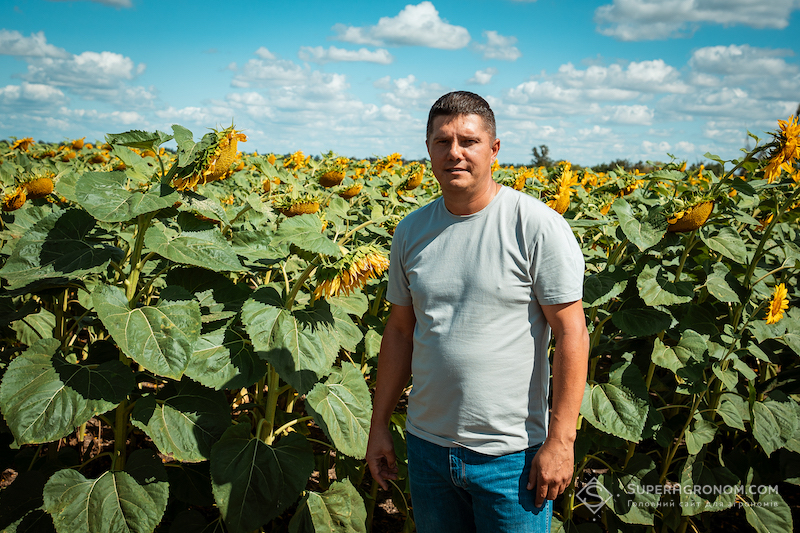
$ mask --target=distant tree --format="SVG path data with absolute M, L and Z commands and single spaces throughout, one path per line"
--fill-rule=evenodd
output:
M 533 166 L 537 166 L 552 167 L 555 163 L 549 156 L 549 149 L 547 145 L 542 144 L 538 148 L 533 146 L 532 151 L 533 158 L 532 163 Z

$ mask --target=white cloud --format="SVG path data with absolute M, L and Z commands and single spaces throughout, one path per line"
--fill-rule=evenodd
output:
M 753 47 L 746 45 L 715 46 L 702 48 L 695 50 L 688 64 L 697 72 L 705 74 L 743 76 L 781 76 L 798 73 L 798 67 L 787 63 L 781 56 L 792 55 L 792 51 L 768 49 Z
M 682 93 L 687 92 L 691 89 L 680 79 L 680 74 L 677 70 L 660 59 L 637 62 L 632 62 L 625 66 L 614 64 L 607 67 L 596 65 L 590 66 L 584 70 L 577 69 L 570 63 L 563 65 L 559 68 L 559 77 L 572 87 L 585 87 L 610 88 L 649 93 L 658 93 L 665 92 Z
M 392 79 L 388 76 L 381 78 L 374 83 L 375 87 L 387 91 L 380 95 L 384 102 L 402 109 L 417 109 L 427 111 L 437 99 L 449 90 L 440 84 L 423 82 L 418 83 L 414 74 L 403 78 Z
M 484 70 L 480 70 L 476 71 L 472 78 L 471 78 L 465 83 L 475 85 L 485 85 L 489 83 L 494 75 L 497 73 L 497 68 L 490 67 Z
M 647 154 L 653 154 L 659 157 L 664 157 L 668 151 L 671 151 L 671 146 L 669 142 L 665 141 L 653 142 L 645 140 L 641 144 L 643 151 Z
M 618 106 L 609 106 L 604 108 L 601 116 L 604 121 L 620 124 L 645 125 L 651 125 L 654 117 L 654 111 L 645 105 L 620 105 Z
M 32 33 L 30 37 L 24 37 L 20 32 L 4 29 L 0 29 L 0 55 L 8 55 L 22 57 L 33 57 L 67 58 L 71 56 L 67 51 L 47 43 L 44 32 Z
M 105 5 L 112 7 L 123 8 L 128 8 L 132 7 L 132 0 L 82 0 L 85 1 L 89 1 Z M 73 1 L 75 0 L 47 0 L 53 2 L 60 2 Z
M 390 53 L 385 49 L 380 49 L 373 51 L 363 48 L 357 50 L 348 50 L 339 48 L 332 46 L 326 49 L 321 46 L 313 47 L 303 46 L 300 50 L 298 55 L 302 60 L 322 64 L 333 62 L 368 62 L 382 64 L 391 64 L 394 59 Z
M 598 7 L 595 14 L 598 31 L 602 34 L 626 41 L 652 40 L 686 36 L 694 32 L 700 24 L 744 25 L 762 29 L 782 29 L 788 26 L 791 13 L 800 8 L 800 0 L 772 0 L 768 2 L 761 0 L 613 0 L 613 3 Z
M 291 61 L 285 60 L 251 59 L 244 66 L 241 73 L 235 76 L 231 82 L 232 86 L 240 88 L 294 85 L 303 83 L 307 78 L 309 70 Z
M 495 31 L 484 31 L 483 33 L 486 38 L 486 44 L 476 44 L 475 49 L 481 53 L 485 59 L 496 59 L 510 61 L 514 61 L 522 55 L 518 48 L 513 45 L 517 42 L 517 38 L 512 36 L 508 37 L 500 35 Z
M 34 106 L 47 109 L 64 103 L 66 98 L 63 92 L 57 88 L 41 84 L 33 84 L 24 82 L 20 85 L 10 85 L 0 88 L 0 105 L 7 106 Z
M 276 56 L 265 47 L 261 46 L 255 51 L 255 55 L 262 59 L 269 60 L 273 60 L 277 59 Z
M 439 16 L 438 12 L 432 3 L 428 1 L 424 1 L 417 5 L 408 5 L 394 17 L 382 17 L 375 26 L 362 27 L 346 26 L 342 24 L 335 25 L 333 29 L 337 34 L 336 38 L 341 41 L 374 46 L 421 46 L 442 49 L 458 49 L 467 46 L 470 40 L 470 35 L 466 28 L 449 24 Z
M 100 53 L 88 51 L 65 59 L 59 58 L 34 58 L 29 63 L 27 73 L 22 76 L 26 80 L 32 82 L 58 86 L 80 88 L 84 91 L 90 93 L 94 90 L 101 91 L 111 89 L 119 89 L 125 80 L 131 80 L 142 73 L 146 69 L 144 64 L 135 65 L 131 59 L 116 53 L 105 51 Z

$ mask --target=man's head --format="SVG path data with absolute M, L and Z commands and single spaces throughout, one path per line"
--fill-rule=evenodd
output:
M 489 105 L 480 95 L 466 91 L 455 91 L 446 94 L 439 98 L 433 105 L 430 110 L 427 123 L 426 139 L 429 140 L 432 132 L 434 119 L 439 116 L 453 116 L 474 114 L 480 116 L 487 131 L 494 140 L 496 137 L 496 127 L 494 114 Z

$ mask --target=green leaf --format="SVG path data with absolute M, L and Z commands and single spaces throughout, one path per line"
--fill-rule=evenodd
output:
M 242 306 L 242 321 L 259 355 L 273 365 L 283 379 L 303 394 L 307 393 L 317 381 L 331 372 L 331 368 L 338 354 L 339 343 L 330 331 L 333 322 L 333 316 L 323 317 L 318 313 L 300 311 L 296 315 L 284 308 L 279 294 L 271 287 L 263 287 L 254 293 Z
M 641 221 L 636 218 L 630 205 L 624 198 L 619 198 L 612 204 L 612 208 L 617 217 L 621 228 L 626 237 L 642 251 L 646 250 L 659 242 L 666 233 L 667 225 L 665 220 L 661 223 L 657 223 L 648 219 Z
M 632 442 L 639 442 L 646 421 L 649 408 L 649 401 L 640 395 L 643 388 L 643 380 L 635 366 L 630 363 L 625 363 L 616 367 L 610 374 L 610 382 L 600 384 L 587 384 L 580 411 L 587 421 L 600 430 Z
M 225 395 L 184 379 L 178 383 L 167 387 L 155 395 L 148 395 L 137 401 L 131 414 L 131 423 L 151 437 L 161 453 L 172 456 L 179 461 L 190 462 L 200 462 L 209 458 L 212 446 L 230 425 L 230 409 Z
M 729 303 L 740 303 L 739 296 L 733 288 L 739 285 L 727 266 L 720 262 L 714 264 L 713 271 L 708 277 L 705 285 L 710 294 L 722 302 Z
M 53 336 L 56 320 L 54 314 L 45 309 L 41 309 L 38 313 L 30 314 L 19 320 L 12 322 L 11 327 L 17 334 L 17 340 L 23 344 L 29 346 L 39 339 L 48 338 Z
M 13 251 L 0 272 L 0 276 L 8 281 L 12 290 L 43 279 L 54 278 L 77 279 L 92 273 L 104 272 L 111 260 L 120 261 L 125 254 L 120 249 L 107 243 L 109 235 L 97 227 L 96 222 L 91 216 L 82 210 L 72 209 L 65 211 L 55 212 L 39 221 L 19 239 Z
M 286 219 L 281 224 L 273 239 L 272 247 L 284 242 L 291 243 L 308 252 L 324 254 L 330 257 L 339 257 L 341 253 L 338 245 L 322 234 L 322 222 L 319 217 L 313 214 L 305 214 Z
M 729 427 L 745 431 L 744 421 L 742 416 L 742 412 L 746 407 L 744 399 L 735 394 L 728 394 L 730 395 L 725 395 L 717 410 L 725 423 Z
M 696 455 L 702 450 L 703 446 L 713 441 L 717 428 L 716 424 L 707 420 L 701 419 L 695 419 L 691 428 L 686 430 L 685 435 L 687 450 L 690 455 Z
M 785 446 L 793 437 L 798 425 L 798 404 L 779 391 L 773 391 L 768 398 L 761 402 L 756 402 L 753 406 L 753 435 L 768 457 L 776 450 Z
M 168 471 L 171 495 L 182 502 L 197 506 L 210 507 L 215 503 L 211 487 L 210 466 L 209 461 L 199 463 L 184 463 L 172 462 Z
M 669 328 L 672 320 L 669 314 L 663 312 L 656 309 L 648 308 L 627 308 L 613 313 L 611 320 L 613 324 L 622 330 L 626 334 L 636 337 L 644 337 L 656 334 Z
M 630 278 L 630 274 L 621 268 L 617 268 L 610 266 L 609 268 L 587 277 L 584 282 L 584 307 L 593 307 L 602 305 L 619 295 L 624 291 Z
M 183 375 L 200 334 L 201 321 L 199 305 L 197 301 L 182 295 L 171 295 L 179 291 L 163 290 L 157 306 L 145 306 L 130 310 L 127 299 L 122 291 L 112 286 L 102 285 L 92 295 L 99 318 L 125 354 L 148 370 L 158 375 L 178 379 Z
M 660 265 L 651 266 L 647 264 L 637 278 L 637 285 L 641 297 L 648 306 L 669 305 L 684 303 L 691 301 L 694 294 L 694 288 L 692 283 L 687 281 L 674 283 L 668 280 L 665 272 Z
M 596 491 L 602 494 L 607 494 L 611 496 L 606 502 L 620 520 L 627 524 L 653 525 L 655 512 L 661 495 L 647 488 L 658 484 L 658 472 L 655 464 L 649 456 L 637 452 L 632 457 L 623 471 L 610 471 L 597 477 L 597 481 L 606 491 Z
M 207 218 L 219 221 L 226 225 L 230 225 L 230 222 L 225 211 L 218 201 L 207 198 L 191 190 L 187 190 L 177 192 L 180 196 L 180 204 L 177 209 L 182 212 L 186 212 L 197 213 Z
M 98 220 L 106 222 L 124 222 L 145 214 L 160 210 L 171 206 L 181 199 L 179 194 L 173 189 L 167 185 L 158 183 L 153 185 L 145 184 L 146 190 L 139 190 L 140 183 L 129 183 L 130 179 L 125 172 L 116 171 L 112 172 L 90 172 L 82 175 L 76 183 L 76 198 L 79 204 L 90 214 Z
M 794 532 L 793 525 L 793 519 L 791 509 L 782 497 L 778 493 L 768 492 L 759 496 L 756 501 L 747 502 L 744 506 L 745 511 L 745 515 L 749 524 L 759 533 L 790 533 Z
M 204 268 L 215 271 L 240 271 L 244 270 L 235 253 L 218 228 L 195 231 L 188 230 L 181 225 L 182 220 L 179 215 L 178 223 L 169 220 L 162 224 L 155 224 L 149 228 L 145 236 L 145 244 L 147 248 L 172 261 Z
M 199 143 L 194 143 L 193 136 L 191 131 L 179 125 L 172 125 L 174 135 L 178 148 L 178 166 L 182 168 L 186 167 L 197 160 L 217 139 L 216 134 L 210 132 L 204 135 Z
M 315 420 L 339 451 L 357 459 L 363 459 L 365 455 L 372 411 L 370 394 L 364 377 L 356 366 L 348 362 L 343 362 L 341 368 L 334 368 L 325 383 L 317 383 L 306 397 L 306 404 Z
M 50 338 L 39 341 L 9 364 L 0 386 L 0 407 L 17 444 L 42 443 L 57 440 L 67 435 L 94 416 L 112 410 L 134 387 L 133 373 L 119 361 L 106 362 L 95 368 L 66 362 L 61 355 L 56 354 L 60 344 L 58 340 Z
M 286 257 L 289 253 L 289 247 L 287 243 L 280 244 L 272 242 L 273 234 L 265 230 L 253 231 L 247 231 L 241 230 L 234 233 L 231 241 L 231 245 L 235 252 L 247 261 L 252 262 L 261 260 L 269 262 L 276 262 Z
M 157 152 L 159 146 L 173 138 L 173 136 L 157 130 L 153 133 L 139 130 L 132 130 L 123 133 L 106 135 L 106 140 L 109 144 L 113 144 L 125 146 L 142 150 L 150 150 Z
M 298 507 L 289 524 L 289 533 L 367 533 L 366 524 L 367 514 L 362 497 L 352 484 L 349 479 L 333 482 L 325 493 L 308 492 Z
M 709 465 L 705 463 L 706 453 L 704 449 L 697 454 L 688 456 L 681 473 L 680 486 L 691 488 L 680 490 L 680 502 L 682 514 L 686 516 L 695 516 L 707 511 L 721 511 L 730 507 L 735 503 L 736 493 L 735 487 L 739 484 L 739 480 L 727 467 Z
M 705 226 L 700 229 L 699 234 L 702 240 L 710 249 L 715 251 L 732 260 L 743 264 L 747 262 L 747 249 L 745 244 L 737 232 L 732 228 L 727 226 L 722 228 L 717 232 L 711 227 Z
M 212 488 L 216 502 L 230 533 L 243 533 L 251 531 L 281 514 L 298 498 L 314 468 L 313 452 L 305 437 L 297 433 L 292 433 L 280 439 L 275 446 L 271 446 L 251 436 L 249 424 L 238 424 L 228 429 L 223 436 L 212 448 L 211 468 Z
M 146 450 L 138 450 L 129 458 L 127 471 L 107 471 L 96 479 L 87 479 L 80 472 L 71 469 L 61 470 L 55 473 L 46 484 L 44 490 L 44 508 L 51 515 L 58 533 L 151 533 L 160 522 L 165 511 L 169 492 L 166 472 L 159 460 Z M 142 457 L 149 454 L 149 458 Z
M 251 385 L 260 379 L 267 371 L 266 362 L 259 358 L 252 350 L 249 340 L 238 330 L 229 325 L 202 335 L 195 345 L 195 349 L 184 375 L 214 390 L 227 389 L 237 390 Z

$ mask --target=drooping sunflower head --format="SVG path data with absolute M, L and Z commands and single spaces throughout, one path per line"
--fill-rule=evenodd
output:
M 566 212 L 569 207 L 572 193 L 572 186 L 578 183 L 578 176 L 572 171 L 570 162 L 565 162 L 561 165 L 560 175 L 554 182 L 555 191 L 547 203 L 548 206 L 555 210 L 560 214 Z
M 388 171 L 402 164 L 402 155 L 398 153 L 393 153 L 388 156 L 377 161 L 372 167 L 376 174 L 380 174 L 384 170 Z
M 30 179 L 22 183 L 22 187 L 25 191 L 28 199 L 32 200 L 46 197 L 54 191 L 53 173 L 48 173 L 48 175 L 36 175 Z
M 348 199 L 352 198 L 360 193 L 363 187 L 363 183 L 359 182 L 354 182 L 348 186 L 343 185 L 341 189 L 337 191 L 337 194 L 344 199 Z
M 400 188 L 404 190 L 413 190 L 421 184 L 423 180 L 425 169 L 421 164 L 414 162 L 409 165 L 407 170 L 404 175 L 404 180 L 400 183 Z
M 272 199 L 273 207 L 287 217 L 291 217 L 304 214 L 312 214 L 318 212 L 320 208 L 320 202 L 319 198 L 310 194 L 305 194 L 298 197 L 287 194 L 276 196 Z
M 11 146 L 11 150 L 27 151 L 32 144 L 34 144 L 34 141 L 32 137 L 27 137 L 29 138 L 25 138 L 17 139 Z
M 285 158 L 283 163 L 285 168 L 291 168 L 296 170 L 305 166 L 308 160 L 308 158 L 304 155 L 302 151 L 297 151 Z
M 23 206 L 27 199 L 27 194 L 24 187 L 19 186 L 12 192 L 5 195 L 2 204 L 2 210 L 8 212 L 17 210 Z
M 327 298 L 340 295 L 347 295 L 363 287 L 370 278 L 378 278 L 389 267 L 389 260 L 381 249 L 372 244 L 360 246 L 332 264 L 318 268 L 316 274 L 318 284 L 313 294 L 314 299 Z
M 797 116 L 790 116 L 786 121 L 780 120 L 778 121 L 781 131 L 775 134 L 775 139 L 777 145 L 770 155 L 769 161 L 764 170 L 764 177 L 770 183 L 774 182 L 781 174 L 784 170 L 790 174 L 792 171 L 792 164 L 796 159 L 800 158 L 800 126 Z
M 775 287 L 772 299 L 767 310 L 766 324 L 774 324 L 783 318 L 784 312 L 788 308 L 789 304 L 788 297 L 787 299 L 788 292 L 784 284 L 782 283 Z
M 664 213 L 667 219 L 668 227 L 668 232 L 681 232 L 692 231 L 699 228 L 705 224 L 712 212 L 714 205 L 714 198 L 706 195 L 687 195 L 689 196 L 674 198 L 665 206 Z
M 192 165 L 187 166 L 173 181 L 173 185 L 177 190 L 196 189 L 200 185 L 224 179 L 230 176 L 234 170 L 233 165 L 241 155 L 238 151 L 238 141 L 246 142 L 246 135 L 236 130 L 233 125 L 221 131 L 214 130 L 216 140 L 208 146 Z
M 336 163 L 323 169 L 317 172 L 319 182 L 322 187 L 329 188 L 341 184 L 345 177 L 345 173 L 346 167 L 338 163 Z

